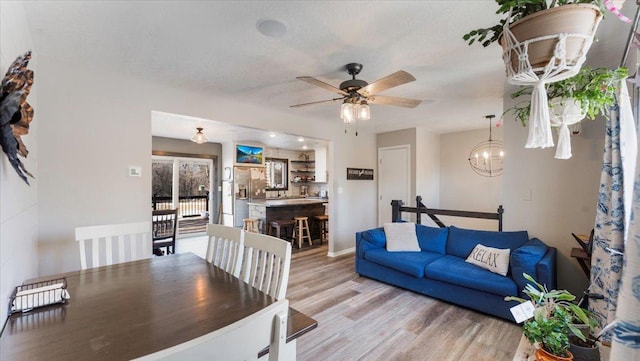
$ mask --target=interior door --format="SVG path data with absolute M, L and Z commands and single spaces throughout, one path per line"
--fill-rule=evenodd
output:
M 410 192 L 410 145 L 401 145 L 401 146 L 378 148 L 378 226 L 391 222 L 391 200 L 402 200 L 405 204 L 409 204 Z

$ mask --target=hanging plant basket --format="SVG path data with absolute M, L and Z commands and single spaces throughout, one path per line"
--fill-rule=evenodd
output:
M 510 25 L 504 24 L 502 36 L 499 40 L 503 47 L 503 60 L 505 64 L 508 82 L 517 85 L 533 85 L 530 113 L 529 134 L 524 148 L 545 148 L 554 146 L 551 129 L 549 109 L 547 105 L 548 99 L 545 84 L 561 81 L 577 74 L 583 64 L 602 16 L 598 7 L 590 4 L 570 4 L 540 11 L 525 17 Z
M 509 79 L 518 83 L 518 75 L 527 76 L 523 72 L 532 71 L 539 75 L 545 72 L 547 66 L 567 68 L 565 70 L 574 73 L 567 76 L 568 77 L 578 72 L 585 59 L 602 16 L 598 7 L 591 4 L 569 4 L 544 10 L 527 16 L 505 28 L 499 42 L 503 49 L 503 55 Z
M 554 98 L 549 102 L 551 119 L 551 125 L 558 128 L 558 139 L 555 156 L 556 159 L 568 159 L 572 157 L 570 135 L 571 133 L 568 126 L 579 122 L 586 117 L 587 113 L 578 100 L 573 98 L 566 99 L 560 98 Z

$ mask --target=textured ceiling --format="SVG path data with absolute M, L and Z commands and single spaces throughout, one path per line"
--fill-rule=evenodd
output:
M 460 37 L 473 28 L 494 24 L 498 18 L 494 1 L 461 1 L 136 1 L 25 1 L 33 36 L 39 54 L 72 63 L 79 62 L 156 82 L 217 94 L 278 112 L 330 122 L 339 122 L 337 102 L 299 108 L 288 108 L 292 104 L 331 99 L 335 94 L 294 79 L 298 76 L 312 76 L 335 86 L 348 78 L 343 65 L 352 62 L 363 63 L 364 67 L 358 78 L 371 82 L 398 70 L 406 70 L 418 80 L 380 94 L 426 100 L 416 109 L 371 105 L 372 119 L 359 125 L 360 129 L 378 132 L 421 126 L 438 133 L 480 128 L 484 126 L 484 114 L 501 114 L 504 77 L 499 46 L 467 46 Z M 154 135 L 190 138 L 195 131 L 193 125 L 207 120 L 180 119 L 191 124 L 171 130 L 165 115 L 152 123 Z M 257 23 L 264 19 L 275 19 L 286 25 L 286 34 L 273 39 L 258 32 Z M 216 121 L 205 125 L 215 134 Z M 626 39 L 626 30 L 621 32 L 619 44 Z M 617 21 L 612 15 L 605 22 Z

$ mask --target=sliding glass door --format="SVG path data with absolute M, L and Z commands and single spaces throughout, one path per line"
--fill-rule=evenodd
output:
M 153 209 L 169 209 L 178 208 L 179 219 L 178 234 L 183 236 L 190 234 L 204 232 L 215 204 L 212 199 L 212 191 L 214 163 L 212 159 L 175 157 L 171 156 L 152 156 L 152 203 Z

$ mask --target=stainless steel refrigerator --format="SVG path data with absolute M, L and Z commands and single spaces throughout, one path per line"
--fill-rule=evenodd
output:
M 253 202 L 264 202 L 266 199 L 266 175 L 264 167 L 235 167 L 233 180 L 234 184 L 234 227 L 242 227 L 243 219 L 249 217 L 249 208 L 248 203 Z

